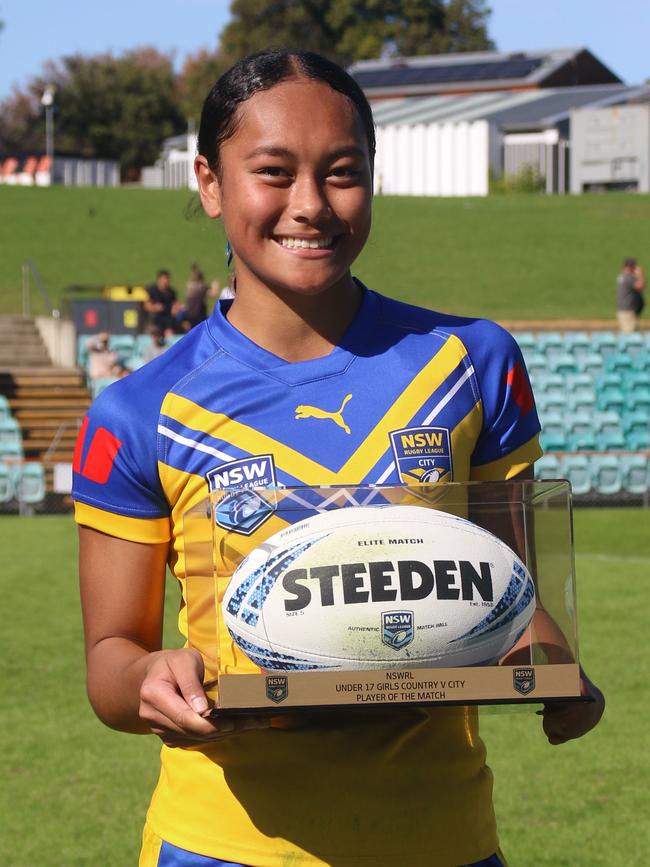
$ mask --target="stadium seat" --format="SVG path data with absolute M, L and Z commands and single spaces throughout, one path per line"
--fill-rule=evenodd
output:
M 540 436 L 540 444 L 544 452 L 566 451 L 568 447 L 567 435 L 555 433 L 545 433 L 543 430 Z
M 118 379 L 116 377 L 98 377 L 90 382 L 90 388 L 93 399 L 97 397 L 102 391 Z
M 631 432 L 625 436 L 626 448 L 632 451 L 641 451 L 650 449 L 650 429 L 643 431 L 635 431 Z
M 621 414 L 625 406 L 626 401 L 626 397 L 623 391 L 615 387 L 608 387 L 598 391 L 596 402 L 597 409 L 602 412 L 612 411 Z
M 592 351 L 592 346 L 590 336 L 585 332 L 569 332 L 564 335 L 564 343 L 565 351 L 571 354 L 575 357 L 588 354 Z
M 638 390 L 650 389 L 650 372 L 632 370 L 625 376 L 625 387 L 628 393 L 633 393 Z
M 628 493 L 640 495 L 646 495 L 650 489 L 650 459 L 642 455 L 623 455 L 620 460 L 622 475 L 622 481 L 623 487 Z
M 537 345 L 538 351 L 550 357 L 556 354 L 565 352 L 564 341 L 562 335 L 558 332 L 540 332 L 537 336 L 538 340 Z
M 622 432 L 621 421 L 620 416 L 615 411 L 606 411 L 594 414 L 593 418 L 594 430 L 596 434 L 601 434 L 606 433 L 613 434 Z
M 6 396 L 0 394 L 0 421 L 3 421 L 12 418 L 12 415 L 10 406 L 9 401 Z
M 601 391 L 609 387 L 614 388 L 623 389 L 623 378 L 620 373 L 610 372 L 605 372 L 594 378 L 594 384 L 597 392 Z
M 634 367 L 636 370 L 648 372 L 650 373 L 650 350 L 646 350 L 638 353 L 634 361 Z
M 642 411 L 648 414 L 650 413 L 650 388 L 639 389 L 627 394 L 625 404 L 626 409 L 631 412 L 638 411 Z
M 575 359 L 576 365 L 579 372 L 591 375 L 593 377 L 600 375 L 603 371 L 604 363 L 602 356 L 596 353 L 589 353 L 579 356 Z
M 578 372 L 577 361 L 574 356 L 563 351 L 548 356 L 548 367 L 552 372 L 566 376 L 566 375 L 573 374 Z
M 91 336 L 87 334 L 78 335 L 77 342 L 77 362 L 78 366 L 85 369 L 87 366 L 89 357 L 88 342 Z
M 573 452 L 578 452 L 593 451 L 597 450 L 597 443 L 596 438 L 593 432 L 586 432 L 578 435 L 568 437 L 567 444 L 568 451 Z
M 615 352 L 605 358 L 605 363 L 604 367 L 607 372 L 618 372 L 623 373 L 632 369 L 633 365 L 631 356 L 626 353 Z
M 31 506 L 39 504 L 44 500 L 46 491 L 44 466 L 41 463 L 31 462 L 22 465 L 16 484 L 16 497 L 20 503 Z
M 601 451 L 623 451 L 626 447 L 626 441 L 622 432 L 607 432 L 596 435 L 596 450 Z
M 577 395 L 580 394 L 585 394 L 590 396 L 594 396 L 594 384 L 593 377 L 588 374 L 582 373 L 574 373 L 566 377 L 566 388 L 569 394 Z
M 6 504 L 12 501 L 14 497 L 14 479 L 12 469 L 5 463 L 0 460 L 0 504 Z
M 610 455 L 598 455 L 590 457 L 591 472 L 592 476 L 593 486 L 599 494 L 608 495 L 618 494 L 622 488 L 622 476 L 621 465 L 618 457 Z
M 594 352 L 604 357 L 609 354 L 618 351 L 618 336 L 611 332 L 596 332 L 591 335 L 591 345 Z
M 526 367 L 530 373 L 535 374 L 538 372 L 545 372 L 548 370 L 546 357 L 539 352 L 535 352 L 526 356 Z
M 635 358 L 637 354 L 645 349 L 645 343 L 643 335 L 637 332 L 628 333 L 620 334 L 618 338 L 618 351 L 629 355 L 633 358 Z
M 535 477 L 540 480 L 556 479 L 561 478 L 560 460 L 553 455 L 544 455 L 535 462 Z
M 566 405 L 566 399 L 563 395 L 549 394 L 545 392 L 537 393 L 535 400 L 538 412 L 541 418 L 549 414 L 554 415 L 562 413 Z
M 22 456 L 22 434 L 21 429 L 15 418 L 11 417 L 0 421 L 0 450 L 5 454 L 17 454 Z M 16 452 L 11 452 L 6 450 L 12 448 L 14 446 L 19 450 Z
M 550 373 L 545 369 L 536 373 L 534 378 L 535 384 L 534 388 L 536 396 L 540 394 L 544 394 L 550 396 L 554 396 L 563 398 L 565 394 L 565 379 L 560 374 Z
M 573 495 L 582 495 L 586 494 L 591 490 L 592 484 L 589 459 L 584 455 L 567 455 L 562 458 L 560 465 L 562 477 L 567 478 L 571 484 Z
M 595 432 L 591 413 L 572 413 L 568 412 L 564 414 L 566 432 L 570 438 L 578 438 L 582 436 L 593 436 Z
M 537 351 L 537 336 L 531 332 L 513 332 L 513 336 L 517 342 L 522 352 L 525 353 L 528 351 Z
M 592 413 L 596 407 L 596 400 L 594 392 L 592 390 L 591 394 L 580 392 L 576 394 L 570 394 L 566 399 L 565 408 L 574 413 Z

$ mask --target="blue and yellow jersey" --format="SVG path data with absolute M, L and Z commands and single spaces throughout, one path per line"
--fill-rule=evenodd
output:
M 354 485 L 508 479 L 539 458 L 539 424 L 523 360 L 513 338 L 492 322 L 449 316 L 403 304 L 364 289 L 361 308 L 338 346 L 325 357 L 291 364 L 255 345 L 227 322 L 228 301 L 159 358 L 104 391 L 91 408 L 80 434 L 74 460 L 74 495 L 77 522 L 137 542 L 170 542 L 170 562 L 185 595 L 184 514 L 207 497 L 209 479 L 214 487 Z M 391 713 L 358 711 L 310 718 L 291 728 L 254 731 L 204 747 L 162 750 L 162 773 L 147 817 L 152 830 L 170 843 L 195 852 L 263 867 L 311 865 L 458 865 L 486 857 L 497 849 L 489 773 L 474 708 L 406 708 Z M 281 526 L 276 515 L 261 515 L 251 509 L 251 524 L 241 536 L 241 554 L 255 544 L 260 520 L 266 522 L 265 535 Z

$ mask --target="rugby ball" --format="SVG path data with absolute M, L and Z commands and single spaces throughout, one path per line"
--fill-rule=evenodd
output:
M 529 623 L 535 607 L 535 588 L 530 574 L 516 554 L 497 537 L 473 523 L 441 511 L 417 506 L 388 505 L 373 507 L 351 507 L 322 512 L 279 531 L 249 553 L 232 575 L 222 602 L 223 618 L 234 641 L 255 664 L 266 670 L 347 670 L 404 667 L 449 667 L 493 664 L 517 642 Z

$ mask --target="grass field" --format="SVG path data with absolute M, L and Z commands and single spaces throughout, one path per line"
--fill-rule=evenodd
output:
M 605 196 L 574 196 L 512 195 L 473 199 L 377 197 L 372 236 L 354 272 L 376 290 L 421 305 L 463 314 L 508 318 L 613 318 L 615 277 L 624 256 L 636 255 L 643 264 L 650 246 L 650 196 L 611 193 Z M 28 257 L 34 260 L 53 299 L 58 305 L 66 287 L 77 284 L 94 286 L 150 282 L 157 268 L 168 267 L 178 288 L 182 288 L 192 261 L 197 259 L 209 277 L 226 278 L 222 227 L 201 216 L 189 191 L 149 191 L 137 189 L 43 189 L 0 186 L 0 312 L 21 312 L 21 263 Z M 39 296 L 34 295 L 33 311 L 43 310 Z
M 106 729 L 94 718 L 85 700 L 80 619 L 76 585 L 76 543 L 71 519 L 63 517 L 0 518 L 0 532 L 12 555 L 6 559 L 0 586 L 4 607 L 2 670 L 3 694 L 0 713 L 4 742 L 0 756 L 2 833 L 0 837 L 0 865 L 13 867 L 135 867 L 142 821 L 157 771 L 157 739 L 120 734 Z M 482 727 L 496 779 L 495 797 L 503 846 L 512 867 L 635 867 L 647 864 L 650 843 L 648 775 L 650 760 L 647 749 L 647 685 L 650 669 L 644 650 L 650 547 L 647 510 L 577 510 L 575 520 L 582 661 L 606 694 L 608 703 L 603 723 L 585 739 L 555 748 L 546 744 L 538 717 L 528 711 L 484 713 Z M 167 618 L 168 642 L 176 642 L 173 624 L 177 590 L 170 584 Z

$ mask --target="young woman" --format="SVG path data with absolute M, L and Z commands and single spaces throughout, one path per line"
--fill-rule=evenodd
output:
M 492 784 L 474 708 L 402 708 L 389 715 L 363 711 L 296 718 L 290 728 L 266 717 L 231 721 L 207 719 L 201 656 L 193 649 L 161 650 L 164 575 L 169 562 L 184 592 L 183 514 L 207 496 L 206 472 L 263 456 L 268 485 L 404 484 L 415 479 L 391 432 L 434 427 L 443 445 L 436 458 L 441 480 L 528 478 L 538 455 L 539 426 L 521 356 L 513 339 L 493 323 L 445 316 L 389 300 L 365 288 L 349 271 L 370 233 L 374 134 L 371 111 L 360 89 L 345 72 L 316 54 L 269 50 L 242 60 L 216 83 L 203 108 L 196 169 L 202 204 L 209 217 L 222 219 L 234 257 L 236 295 L 161 357 L 101 394 L 84 424 L 75 455 L 75 500 L 81 540 L 81 579 L 90 701 L 104 723 L 124 731 L 154 733 L 163 740 L 161 777 L 147 817 L 140 866 L 231 864 L 270 867 L 309 865 L 431 867 L 500 863 L 491 798 Z M 582 734 L 598 722 L 601 696 L 585 678 L 585 689 L 599 699 L 592 705 L 557 708 L 544 722 L 550 741 L 557 743 Z M 257 532 L 242 538 L 242 548 L 256 545 Z

